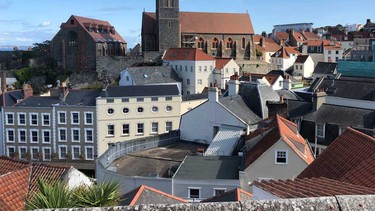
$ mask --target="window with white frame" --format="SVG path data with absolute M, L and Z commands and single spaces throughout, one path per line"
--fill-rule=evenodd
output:
M 22 159 L 27 159 L 27 147 L 21 146 L 18 147 L 19 154 L 19 158 Z
M 43 161 L 50 161 L 51 159 L 51 148 L 49 147 L 43 147 L 42 150 L 42 155 Z
M 6 125 L 14 125 L 14 113 L 8 112 L 5 113 L 6 121 Z
M 129 124 L 124 124 L 122 125 L 123 129 L 122 127 L 123 130 L 122 135 L 129 135 L 130 129 Z
M 39 131 L 36 129 L 31 129 L 30 132 L 30 142 L 33 143 L 38 143 L 39 141 Z
M 200 65 L 198 68 L 199 73 L 200 72 L 202 72 L 202 67 Z
M 213 189 L 214 191 L 213 195 L 214 194 L 213 196 L 217 196 L 222 194 L 226 192 L 225 191 L 228 189 L 224 188 L 215 188 Z
M 58 124 L 66 124 L 66 112 L 64 111 L 58 111 Z
M 71 138 L 72 142 L 80 142 L 80 129 L 78 128 L 72 128 L 71 131 Z
M 198 79 L 197 82 L 197 84 L 202 85 L 202 79 Z
M 13 129 L 7 128 L 6 131 L 6 138 L 7 142 L 12 143 L 16 142 L 15 141 L 15 130 Z
M 144 123 L 137 123 L 137 134 L 143 134 L 144 132 Z
M 173 106 L 168 105 L 167 107 L 166 105 L 166 110 L 167 112 L 171 112 L 173 108 L 171 107 Z
M 68 150 L 67 146 L 63 145 L 59 145 L 58 147 L 59 159 L 67 159 L 67 156 Z
M 42 125 L 45 126 L 49 126 L 50 124 L 50 114 L 48 113 L 43 113 L 42 116 Z
M 71 112 L 71 124 L 74 125 L 78 125 L 80 123 L 79 112 Z
M 225 73 L 229 73 L 229 68 L 225 68 Z
M 151 97 L 151 101 L 155 102 L 158 101 L 158 97 Z
M 39 147 L 30 147 L 30 152 L 31 150 L 30 154 L 31 156 L 31 160 L 39 160 Z
M 85 159 L 88 160 L 94 160 L 94 147 L 92 146 L 85 146 Z
M 8 146 L 6 147 L 7 151 L 7 153 L 6 151 L 7 156 L 12 157 L 14 157 L 16 153 L 15 154 L 16 150 L 15 152 L 15 147 L 13 146 Z
M 316 123 L 316 129 L 315 127 L 316 132 L 316 136 L 322 138 L 326 137 L 325 136 L 325 124 L 322 124 Z
M 166 124 L 166 132 L 172 131 L 172 126 L 173 126 L 171 121 L 167 121 Z
M 41 142 L 46 143 L 51 143 L 51 131 L 46 129 L 45 129 L 43 130 L 42 131 L 42 139 L 43 141 Z
M 89 143 L 93 143 L 94 141 L 94 130 L 91 128 L 86 128 L 84 129 L 85 133 L 85 142 Z
M 18 113 L 18 125 L 26 125 L 26 113 Z
M 275 164 L 287 164 L 288 162 L 288 151 L 286 150 L 276 150 L 275 153 Z
M 158 133 L 158 122 L 152 122 L 151 129 L 151 133 L 155 133 L 153 134 Z
M 65 128 L 58 128 L 58 141 L 61 142 L 66 142 L 67 140 L 67 129 Z
M 26 143 L 27 139 L 27 130 L 25 129 L 18 129 L 18 142 L 21 143 Z
M 195 199 L 199 199 L 201 196 L 201 188 L 191 187 L 189 187 L 188 190 L 188 198 Z
M 86 112 L 84 113 L 85 117 L 85 125 L 93 125 L 93 120 L 94 122 L 93 117 L 93 112 Z
M 107 125 L 107 136 L 114 136 L 115 134 L 115 132 L 114 125 Z
M 173 98 L 171 97 L 165 97 L 165 100 L 168 101 L 172 101 Z
M 204 66 L 204 72 L 207 72 L 207 66 Z
M 30 116 L 30 125 L 33 126 L 38 126 L 38 114 L 36 113 L 31 113 L 29 114 Z
M 72 158 L 73 160 L 77 160 L 80 159 L 81 149 L 80 151 L 81 147 L 79 146 L 72 146 Z

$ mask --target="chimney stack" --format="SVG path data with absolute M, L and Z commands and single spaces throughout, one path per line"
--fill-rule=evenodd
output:
M 33 96 L 33 91 L 32 87 L 28 84 L 23 84 L 22 95 L 22 99 L 25 99 L 31 96 Z
M 230 77 L 230 81 L 228 83 L 228 96 L 234 96 L 238 95 L 239 90 L 239 86 L 240 82 L 239 81 L 239 77 L 237 72 L 234 73 L 236 74 Z
M 285 76 L 285 78 L 283 80 L 283 89 L 287 90 L 291 90 L 292 86 L 291 79 L 290 80 L 289 76 Z
M 218 96 L 218 91 L 217 87 L 209 87 L 208 90 L 208 101 L 211 102 L 218 102 L 219 97 Z
M 313 103 L 313 111 L 318 111 L 321 106 L 322 105 L 326 102 L 326 98 L 327 94 L 322 90 L 317 90 L 317 91 L 313 93 L 312 99 Z
M 62 82 L 60 87 L 58 87 L 59 91 L 59 100 L 61 101 L 65 101 L 65 99 L 69 91 L 68 90 L 68 89 L 64 83 L 63 84 Z
M 366 25 L 371 23 L 371 19 L 367 19 L 366 24 Z

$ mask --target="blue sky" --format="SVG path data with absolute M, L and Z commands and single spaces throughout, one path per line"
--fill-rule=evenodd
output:
M 0 0 L 0 45 L 29 45 L 46 40 L 51 40 L 58 31 L 61 23 L 67 21 L 71 14 L 81 16 L 109 21 L 126 40 L 130 48 L 140 41 L 141 14 L 144 9 L 147 11 L 155 11 L 155 0 L 110 0 L 112 1 L 98 0 Z M 244 13 L 248 12 L 251 17 L 255 32 L 260 33 L 263 31 L 271 32 L 273 25 L 289 23 L 310 22 L 314 23 L 313 28 L 327 25 L 363 23 L 369 18 L 375 21 L 375 5 L 374 0 L 286 0 L 282 1 L 272 0 L 180 0 L 180 11 L 189 11 L 226 12 Z

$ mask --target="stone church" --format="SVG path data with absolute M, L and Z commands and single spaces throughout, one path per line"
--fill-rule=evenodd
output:
M 179 5 L 179 0 L 156 0 L 156 13 L 147 12 L 143 12 L 142 29 L 142 50 L 145 56 L 156 52 L 161 53 L 170 48 L 197 48 L 202 50 L 213 57 L 224 58 L 233 58 L 239 60 L 251 60 L 255 58 L 254 32 L 251 20 L 249 14 L 245 13 L 218 13 L 196 12 L 180 12 Z
M 80 71 L 96 71 L 97 61 L 99 57 L 114 56 L 125 56 L 127 47 L 127 43 L 109 22 L 72 15 L 66 22 L 61 24 L 59 32 L 54 37 L 51 42 L 51 52 L 54 58 L 57 60 L 59 67 L 65 70 Z

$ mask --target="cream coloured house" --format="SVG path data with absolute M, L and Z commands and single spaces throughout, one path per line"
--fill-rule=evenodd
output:
M 249 185 L 253 180 L 274 179 L 292 179 L 299 175 L 314 159 L 309 143 L 299 134 L 297 125 L 277 115 L 272 119 L 264 120 L 264 126 L 253 133 L 246 137 L 244 156 L 245 156 L 244 165 L 244 170 L 240 172 L 241 189 L 249 190 Z
M 312 76 L 312 75 L 314 71 L 314 67 L 315 67 L 313 59 L 308 55 L 299 55 L 296 60 L 294 64 L 294 68 L 293 75 L 296 76 L 301 76 L 305 78 L 313 77 Z
M 215 85 L 221 89 L 226 89 L 226 86 L 230 79 L 230 76 L 234 75 L 235 73 L 239 73 L 239 67 L 238 65 L 233 59 L 229 58 L 217 58 L 216 60 L 214 74 L 215 82 L 214 80 L 214 85 Z
M 289 68 L 293 66 L 293 65 L 296 60 L 299 53 L 295 47 L 282 47 L 281 49 L 271 56 L 271 64 L 275 66 L 279 69 L 284 71 L 289 69 Z
M 98 152 L 99 156 L 107 150 L 108 144 L 126 141 L 133 139 L 151 136 L 166 133 L 179 128 L 181 108 L 181 96 L 177 85 L 146 85 L 144 86 L 130 86 L 108 87 L 102 92 L 101 97 L 96 98 L 97 108 L 97 119 L 98 129 L 97 133 L 98 139 Z

